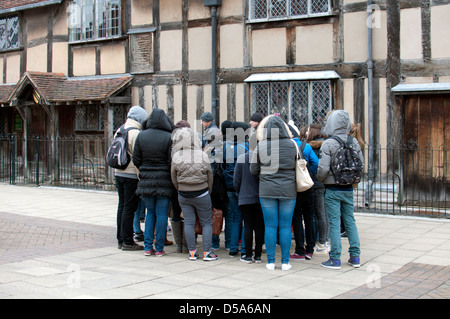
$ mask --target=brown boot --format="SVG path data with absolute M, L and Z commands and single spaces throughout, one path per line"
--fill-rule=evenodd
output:
M 165 246 L 173 245 L 173 241 L 168 240 L 167 237 L 167 231 L 166 231 Z

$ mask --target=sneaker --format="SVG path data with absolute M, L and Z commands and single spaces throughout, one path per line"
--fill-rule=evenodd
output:
M 275 263 L 267 263 L 266 266 L 267 269 L 270 270 L 274 270 L 275 268 Z
M 138 244 L 134 243 L 130 245 L 128 245 L 124 243 L 122 246 L 122 251 L 134 251 L 143 250 L 144 248 L 144 247 Z
M 155 255 L 155 251 L 153 248 L 152 250 L 148 250 L 144 251 L 144 256 L 148 256 Z
M 219 247 L 214 247 L 213 245 L 212 250 L 218 250 L 221 248 Z
M 328 249 L 325 242 L 325 244 L 320 244 L 322 243 L 317 242 L 315 248 L 315 252 L 319 254 L 323 254 L 328 252 Z
M 254 257 L 254 262 L 257 263 L 261 263 L 262 261 L 261 262 L 261 257 L 259 256 L 255 257 L 257 256 Z
M 286 264 L 282 264 L 282 269 L 283 271 L 287 271 L 291 269 L 292 267 L 292 265 L 288 263 Z
M 354 267 L 355 268 L 359 268 L 360 266 L 360 258 L 355 256 L 350 256 L 350 259 L 348 260 L 348 264 Z
M 296 253 L 294 253 L 290 255 L 290 259 L 297 261 L 300 261 L 305 260 L 305 255 L 300 255 Z
M 155 256 L 160 257 L 164 255 L 165 255 L 165 251 L 163 250 L 164 251 L 155 252 Z
M 134 240 L 137 241 L 144 241 L 144 234 L 142 233 L 135 233 L 134 236 Z
M 238 255 L 239 253 L 239 251 L 234 252 L 230 251 L 229 253 L 229 257 L 234 257 Z
M 203 262 L 204 261 L 214 261 L 218 259 L 218 258 L 213 251 L 209 251 L 211 252 L 204 252 Z
M 244 263 L 251 264 L 253 261 L 251 256 L 249 256 L 247 257 L 246 255 L 242 255 L 244 256 L 241 256 L 240 261 Z
M 197 260 L 199 257 L 197 250 L 197 249 L 193 251 L 190 250 L 189 253 L 189 260 Z
M 306 252 L 305 257 L 307 260 L 311 260 L 312 259 L 312 255 L 314 254 L 311 253 L 307 253 Z
M 335 259 L 329 258 L 329 260 L 325 262 L 321 263 L 322 267 L 328 268 L 331 269 L 341 269 L 341 261 L 339 259 Z

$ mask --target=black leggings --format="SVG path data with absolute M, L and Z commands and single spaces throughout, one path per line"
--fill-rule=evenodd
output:
M 242 205 L 239 207 L 242 213 L 244 221 L 244 237 L 246 252 L 246 256 L 252 256 L 253 232 L 255 236 L 255 257 L 261 257 L 262 251 L 262 247 L 264 243 L 264 222 L 262 210 L 260 204 L 256 204 Z

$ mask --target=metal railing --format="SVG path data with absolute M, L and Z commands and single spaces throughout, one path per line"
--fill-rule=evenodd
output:
M 444 218 L 450 218 L 450 164 L 447 160 L 448 150 L 444 145 L 434 149 L 431 145 L 420 147 L 411 141 L 407 144 L 383 147 L 379 146 L 374 147 L 374 173 L 371 178 L 367 172 L 361 181 L 355 189 L 354 196 L 355 211 L 403 215 L 420 216 Z M 366 171 L 368 167 L 367 162 L 369 147 L 365 145 Z
M 33 185 L 40 185 L 90 189 L 97 189 L 110 190 L 114 188 L 113 170 L 106 165 L 105 158 L 107 147 L 104 137 L 92 136 L 78 136 L 60 137 L 56 139 L 38 136 L 25 139 L 18 135 L 12 135 L 5 137 L 0 137 L 0 181 L 12 184 Z
M 434 149 L 429 145 L 420 149 L 414 142 L 406 145 L 379 147 L 374 148 L 374 174 L 370 177 L 366 173 L 354 192 L 355 211 L 384 214 L 422 216 L 442 218 L 450 218 L 450 163 L 447 159 L 448 151 L 444 145 Z M 109 143 L 106 143 L 104 137 L 92 136 L 79 136 L 61 137 L 55 140 L 45 137 L 31 137 L 26 140 L 18 134 L 0 138 L 0 182 L 25 185 L 27 184 L 89 189 L 115 190 L 113 170 L 106 165 L 105 156 Z M 368 145 L 365 149 L 366 167 L 367 171 Z

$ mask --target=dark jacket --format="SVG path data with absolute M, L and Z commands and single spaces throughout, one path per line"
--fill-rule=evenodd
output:
M 253 152 L 249 151 L 244 154 L 240 155 L 237 160 L 234 170 L 234 177 L 233 181 L 234 187 L 238 195 L 238 205 L 241 206 L 241 205 L 258 204 L 259 202 L 259 178 L 250 172 L 250 159 Z
M 174 127 L 170 119 L 162 109 L 154 109 L 148 119 L 146 125 L 146 129 L 140 132 L 137 138 L 133 155 L 133 162 L 139 170 L 139 180 L 136 194 L 140 196 L 157 196 L 172 197 L 176 192 L 171 180 L 171 170 L 170 172 L 172 142 L 171 138 Z
M 259 196 L 265 198 L 288 199 L 293 199 L 297 197 L 295 168 L 296 164 L 297 148 L 287 125 L 280 117 L 274 115 L 265 118 L 259 125 L 256 133 L 259 142 L 253 154 L 250 166 L 251 173 L 259 176 Z

